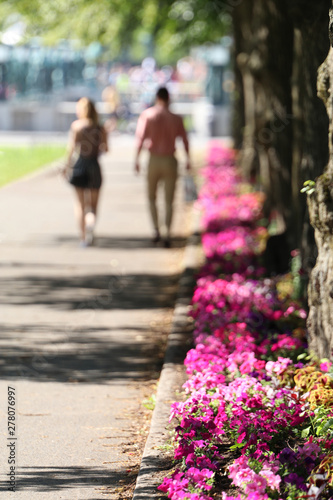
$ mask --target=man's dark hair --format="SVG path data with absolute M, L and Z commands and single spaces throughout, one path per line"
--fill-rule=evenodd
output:
M 156 95 L 157 98 L 167 103 L 169 102 L 169 93 L 166 87 L 160 87 L 157 92 Z

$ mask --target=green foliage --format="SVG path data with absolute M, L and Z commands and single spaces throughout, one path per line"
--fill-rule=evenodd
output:
M 302 261 L 301 256 L 299 252 L 295 252 L 291 260 L 291 272 L 293 285 L 293 289 L 292 298 L 296 300 L 300 300 L 304 296 L 305 278 L 307 277 L 302 274 Z
M 153 0 L 124 2 L 120 0 L 100 0 L 96 2 L 92 0 L 48 0 L 9 0 L 5 2 L 0 2 L 0 19 L 10 21 L 10 14 L 20 14 L 27 25 L 27 38 L 39 36 L 50 44 L 64 40 L 77 40 L 83 47 L 93 42 L 98 42 L 105 48 L 107 57 L 132 57 L 140 59 L 147 55 L 154 55 L 160 63 L 173 62 L 187 53 L 190 46 L 219 41 L 229 28 L 230 20 L 226 12 L 227 4 L 222 1 L 186 0 Z M 0 28 L 4 25 L 4 21 L 0 21 Z
M 230 446 L 230 450 L 234 451 L 236 450 L 244 447 L 246 443 L 244 442 L 242 443 L 235 443 L 234 445 Z
M 286 488 L 287 496 L 286 495 L 286 500 L 297 500 L 306 499 L 307 497 L 306 493 L 302 490 L 298 488 L 297 487 L 297 486 L 292 484 L 288 484 Z
M 302 193 L 306 193 L 307 195 L 311 195 L 315 190 L 315 185 L 316 185 L 315 181 L 311 180 L 308 180 L 304 182 L 303 187 L 300 192 Z
M 156 403 L 156 397 L 154 393 L 153 395 L 148 398 L 147 399 L 143 401 L 143 406 L 149 410 L 153 411 L 155 407 Z
M 328 408 L 323 406 L 319 406 L 313 411 L 314 415 L 311 419 L 312 429 L 313 427 L 313 433 L 317 436 L 322 436 L 327 438 L 332 437 L 333 433 L 333 413 L 332 408 Z M 303 430 L 306 431 L 306 429 Z M 303 436 L 306 437 L 308 436 Z

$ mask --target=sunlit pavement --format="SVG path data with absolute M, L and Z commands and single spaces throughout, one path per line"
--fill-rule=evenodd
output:
M 0 362 L 1 494 L 3 498 L 87 500 L 118 497 L 111 492 L 128 468 L 120 446 L 130 439 L 131 415 L 139 411 L 149 382 L 158 379 L 161 359 L 156 359 L 162 332 L 169 327 L 168 319 L 174 305 L 187 235 L 190 209 L 182 201 L 182 187 L 179 181 L 175 210 L 173 247 L 168 249 L 150 244 L 151 231 L 146 202 L 144 173 L 140 176 L 133 175 L 134 137 L 114 135 L 111 139 L 111 152 L 102 159 L 104 179 L 94 247 L 79 249 L 78 233 L 73 211 L 73 191 L 58 173 L 55 166 L 0 189 Z M 8 492 L 8 419 L 7 386 L 14 387 L 16 395 L 16 420 L 15 493 Z M 28 143 L 66 141 L 66 135 L 0 133 L 0 143 Z M 202 165 L 207 138 L 192 138 L 195 167 Z

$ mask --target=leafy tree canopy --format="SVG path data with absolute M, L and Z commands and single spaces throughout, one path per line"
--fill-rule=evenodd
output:
M 230 22 L 230 3 L 236 0 L 144 0 L 134 0 L 128 1 L 118 0 L 43 0 L 0 0 L 0 31 L 6 29 L 10 23 L 17 21 L 17 13 L 26 24 L 26 37 L 41 37 L 49 44 L 54 44 L 63 39 L 74 40 L 85 46 L 93 42 L 98 42 L 107 49 L 107 57 L 119 57 L 130 54 L 134 57 L 150 54 L 163 63 L 172 62 L 186 53 L 191 46 L 218 41 L 227 32 Z

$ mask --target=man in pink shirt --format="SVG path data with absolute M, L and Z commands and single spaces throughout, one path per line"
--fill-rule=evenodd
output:
M 156 204 L 156 199 L 157 187 L 160 181 L 164 182 L 166 213 L 165 217 L 166 233 L 165 246 L 170 248 L 170 233 L 173 211 L 173 202 L 177 178 L 177 170 L 178 164 L 175 155 L 175 145 L 177 137 L 181 138 L 183 142 L 187 158 L 187 162 L 186 169 L 190 170 L 189 145 L 187 135 L 184 126 L 182 118 L 169 110 L 169 92 L 165 87 L 161 87 L 157 92 L 155 105 L 147 109 L 140 115 L 137 126 L 136 135 L 138 139 L 135 166 L 135 170 L 138 174 L 140 170 L 139 158 L 142 148 L 147 148 L 150 153 L 147 178 L 148 184 L 148 197 L 151 215 L 154 227 L 155 233 L 153 241 L 157 243 L 160 239 L 160 233 L 158 215 Z

